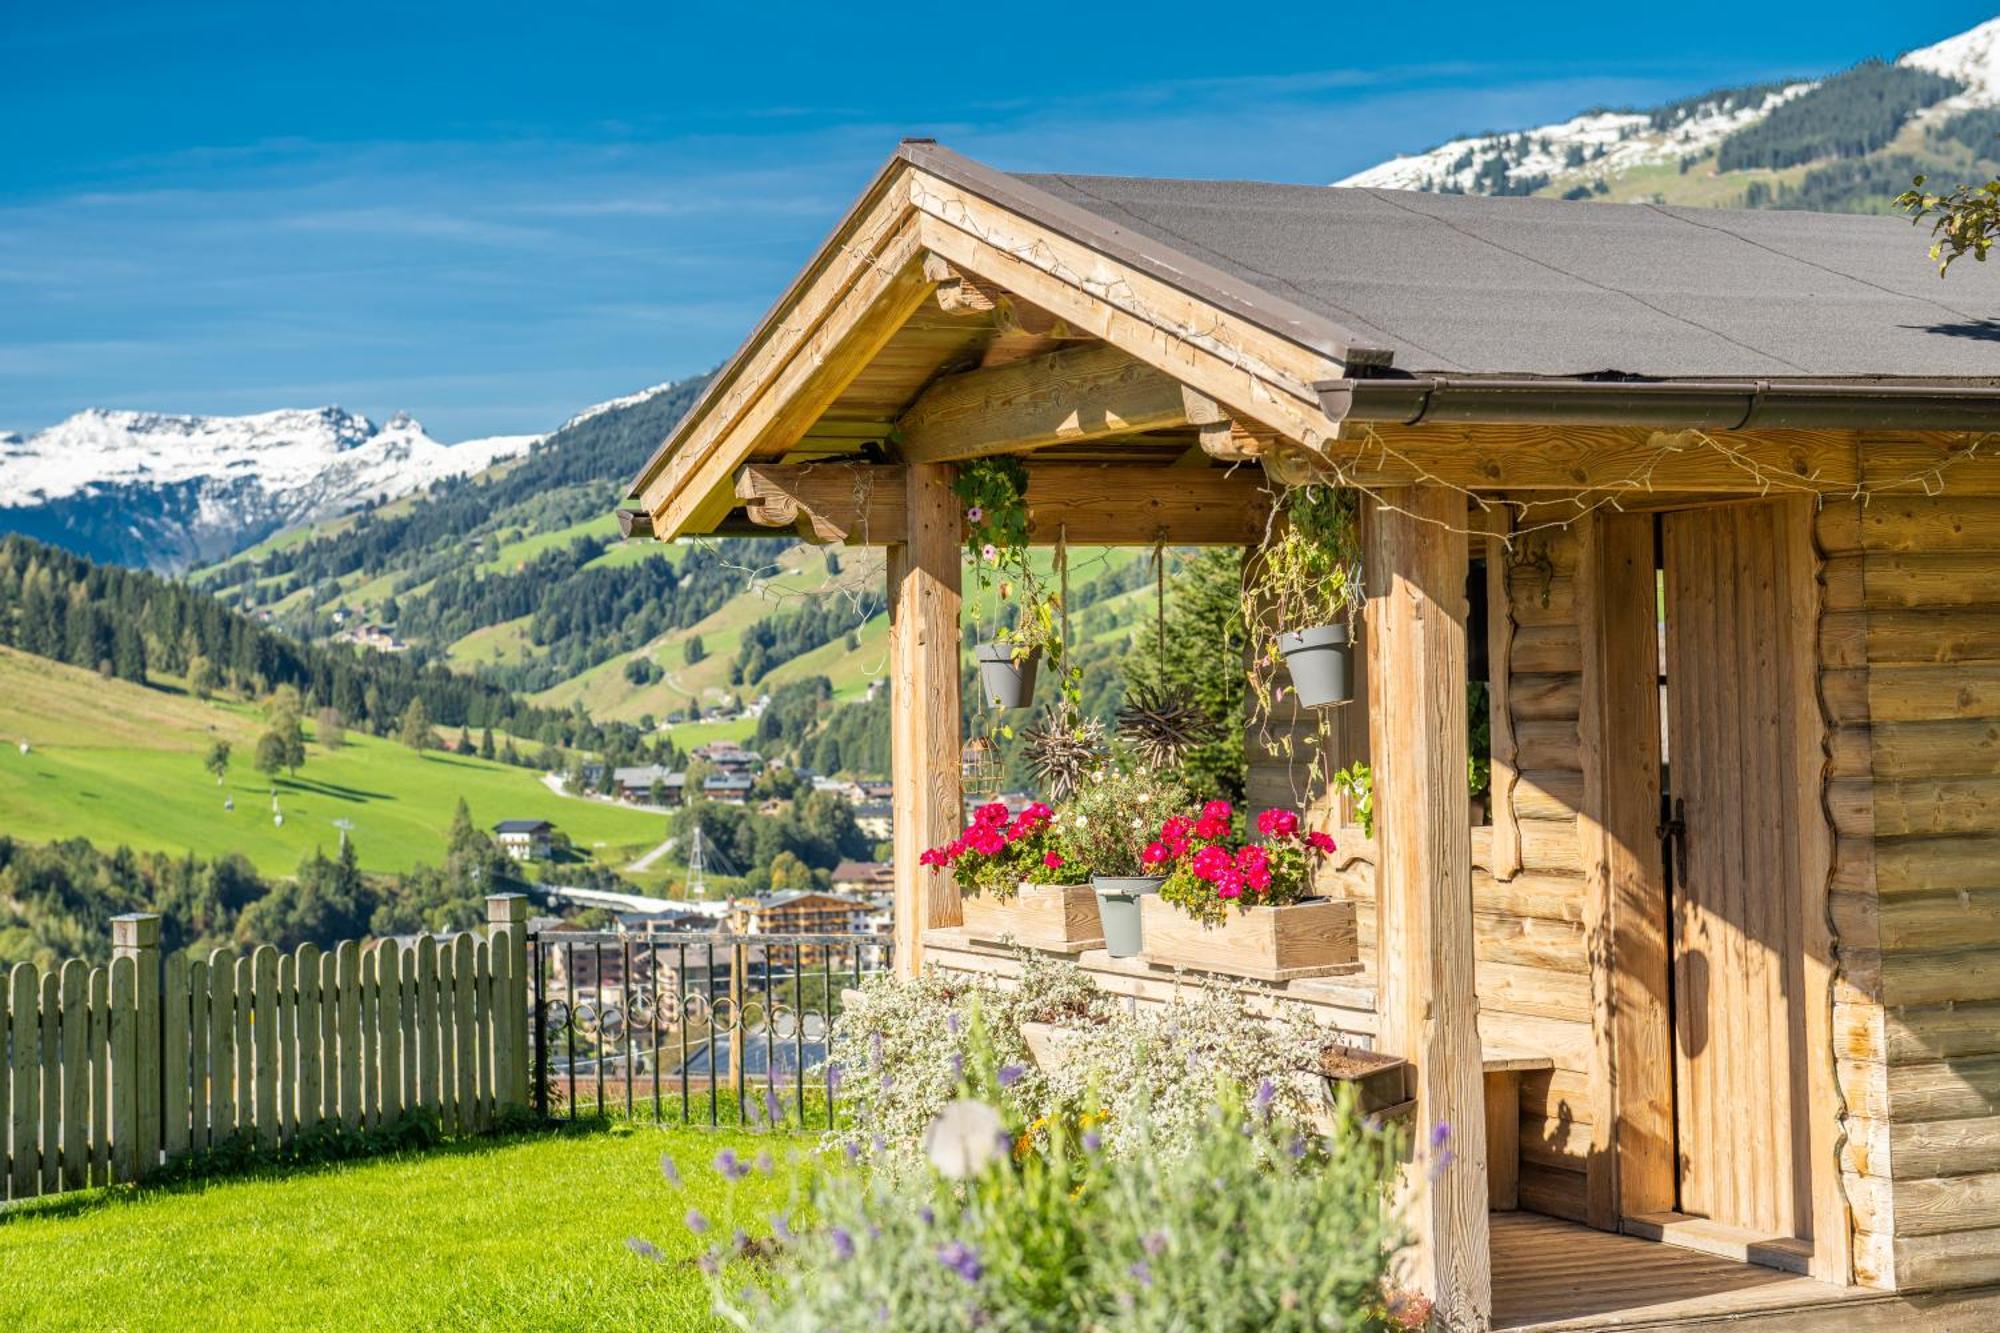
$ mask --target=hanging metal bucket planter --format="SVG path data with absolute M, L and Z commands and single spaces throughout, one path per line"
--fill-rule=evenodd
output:
M 1351 635 L 1344 623 L 1283 632 L 1277 638 L 1278 649 L 1289 670 L 1299 703 L 1308 709 L 1350 703 L 1354 697 Z
M 989 706 L 1001 709 L 1027 708 L 1032 702 L 1040 649 L 1033 649 L 1017 660 L 1012 646 L 1004 643 L 990 642 L 975 644 L 975 657 L 978 663 L 981 693 Z

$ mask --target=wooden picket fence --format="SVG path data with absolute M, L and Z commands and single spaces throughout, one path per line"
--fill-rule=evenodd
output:
M 288 954 L 265 945 L 243 955 L 217 950 L 205 962 L 178 952 L 161 959 L 158 916 L 126 916 L 113 920 L 114 961 L 94 969 L 75 959 L 50 972 L 18 964 L 0 986 L 0 1197 L 15 1199 L 143 1178 L 166 1162 L 240 1138 L 271 1149 L 331 1125 L 355 1132 L 393 1124 L 410 1108 L 432 1111 L 449 1135 L 489 1130 L 503 1110 L 529 1107 L 531 1014 L 526 993 L 526 900 L 517 894 L 488 898 L 488 931 L 415 941 L 347 941 L 326 952 L 309 943 Z

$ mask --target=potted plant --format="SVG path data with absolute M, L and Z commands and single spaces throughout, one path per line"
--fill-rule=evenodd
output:
M 1148 853 L 1156 842 L 1161 812 L 1174 810 L 1185 798 L 1174 779 L 1152 770 L 1105 768 L 1084 784 L 1060 815 L 1059 829 L 1077 861 L 1089 867 L 1107 954 L 1116 958 L 1133 957 L 1143 950 L 1140 902 L 1159 891 L 1168 869 Z
M 1289 488 L 1277 502 L 1278 519 L 1245 587 L 1246 621 L 1263 627 L 1267 642 L 1258 664 L 1268 669 L 1284 663 L 1300 705 L 1311 709 L 1349 702 L 1353 699 L 1352 620 L 1365 600 L 1355 491 L 1312 482 Z M 1259 697 L 1268 707 L 1270 690 L 1268 679 L 1256 680 Z
M 1257 840 L 1236 837 L 1234 812 L 1226 801 L 1213 800 L 1194 815 L 1180 815 L 1162 824 L 1160 844 L 1147 852 L 1169 871 L 1160 892 L 1143 906 L 1147 958 L 1157 963 L 1277 981 L 1347 969 L 1358 959 L 1353 903 L 1314 896 L 1314 879 L 1319 863 L 1336 849 L 1333 839 L 1323 832 L 1306 830 L 1297 811 L 1268 809 L 1256 818 Z
M 1073 862 L 1055 825 L 1055 811 L 1043 802 L 1030 803 L 1017 816 L 997 800 L 977 807 L 971 824 L 949 843 L 924 851 L 919 859 L 934 872 L 952 869 L 962 893 L 963 926 L 971 935 L 993 939 L 1009 938 L 1029 947 L 1072 953 L 1101 945 L 1102 933 L 1087 870 Z
M 1042 585 L 1028 556 L 1029 511 L 1026 502 L 1027 472 L 1018 459 L 1000 456 L 972 460 L 959 467 L 953 490 L 964 506 L 965 545 L 980 592 L 994 591 L 997 603 L 1013 603 L 1017 610 L 1013 625 L 998 630 L 993 639 L 974 643 L 981 695 L 990 706 L 1001 709 L 1023 709 L 1032 703 L 1038 665 L 1045 660 L 1063 673 L 1067 693 L 1072 684 L 1058 627 L 1060 599 Z

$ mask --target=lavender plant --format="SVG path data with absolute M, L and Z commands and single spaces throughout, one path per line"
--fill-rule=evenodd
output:
M 1130 1110 L 1136 1144 L 1161 1150 L 1108 1154 L 1093 1129 L 1037 1139 L 1003 1093 L 1012 1066 L 1001 1065 L 975 1014 L 968 1075 L 926 1130 L 924 1170 L 902 1176 L 848 1166 L 819 1174 L 777 1228 L 790 1262 L 746 1284 L 740 1262 L 764 1257 L 753 1241 L 713 1249 L 707 1259 L 718 1315 L 738 1329 L 772 1333 L 887 1327 L 924 1333 L 979 1329 L 1045 1333 L 1201 1329 L 1218 1331 L 1369 1330 L 1393 1327 L 1386 1281 L 1402 1239 L 1386 1199 L 1400 1149 L 1394 1135 L 1343 1114 L 1327 1138 L 1308 1138 L 1271 1113 L 1277 1093 L 1265 1086 L 1246 1098 L 1223 1084 L 1208 1104 L 1196 1150 L 1178 1154 L 1152 1142 L 1148 1104 L 1140 1099 Z M 793 1215 L 817 1219 L 810 1230 L 794 1230 Z

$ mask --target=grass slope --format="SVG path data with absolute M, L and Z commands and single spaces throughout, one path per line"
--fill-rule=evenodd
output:
M 289 874 L 312 848 L 338 849 L 337 818 L 350 819 L 361 865 L 371 871 L 390 872 L 441 859 L 455 803 L 462 795 L 480 825 L 517 817 L 550 819 L 580 848 L 616 865 L 664 836 L 659 816 L 551 793 L 534 771 L 457 755 L 415 753 L 394 742 L 350 732 L 342 749 L 330 752 L 314 744 L 296 779 L 280 778 L 276 785 L 284 826 L 274 824 L 269 784 L 249 764 L 263 722 L 254 709 L 100 678 L 91 673 L 0 647 L 0 830 L 35 843 L 80 836 L 106 847 L 118 844 L 208 856 L 239 850 L 266 873 Z M 214 739 L 228 739 L 236 752 L 223 789 L 202 769 L 202 757 Z M 234 797 L 235 811 L 224 811 L 224 796 Z
M 428 1153 L 140 1192 L 116 1190 L 61 1196 L 0 1215 L 0 1327 L 26 1329 L 385 1329 L 500 1328 L 518 1329 L 713 1328 L 706 1285 L 692 1262 L 702 1247 L 682 1221 L 695 1208 L 714 1224 L 706 1241 L 726 1240 L 735 1228 L 765 1236 L 790 1195 L 782 1173 L 724 1186 L 706 1162 L 725 1145 L 748 1157 L 767 1147 L 784 1156 L 786 1141 L 748 1135 L 620 1125 L 605 1133 L 461 1143 Z M 631 1236 L 648 1239 L 668 1256 L 663 1264 L 641 1260 L 624 1245 Z M 685 1186 L 665 1182 L 658 1161 L 665 1152 L 682 1164 Z
M 869 679 L 886 671 L 886 615 L 878 615 L 859 630 L 861 650 L 850 652 L 840 639 L 776 666 L 759 682 L 731 684 L 731 671 L 744 631 L 766 617 L 781 614 L 807 599 L 865 594 L 881 599 L 884 575 L 880 550 L 838 548 L 840 574 L 825 573 L 825 549 L 802 544 L 783 546 L 773 543 L 770 566 L 747 588 L 694 626 L 662 635 L 640 649 L 610 658 L 530 698 L 544 707 L 567 708 L 580 701 L 591 717 L 603 720 L 635 721 L 648 714 L 660 719 L 683 708 L 690 697 L 711 704 L 732 695 L 751 696 L 773 685 L 811 675 L 827 675 L 838 698 L 849 699 L 864 693 Z M 452 648 L 453 660 L 470 666 L 524 652 L 497 625 L 460 639 Z M 684 748 L 718 738 L 741 739 L 751 723 L 674 728 L 673 739 Z M 637 686 L 624 675 L 628 662 L 647 657 L 664 672 L 660 680 Z M 685 661 L 685 644 L 699 636 L 707 657 L 692 666 Z M 647 550 L 646 546 L 614 547 L 599 562 Z

